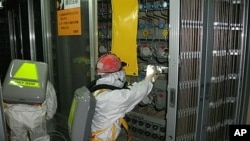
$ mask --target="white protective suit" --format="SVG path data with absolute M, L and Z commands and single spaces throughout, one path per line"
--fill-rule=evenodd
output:
M 53 86 L 49 81 L 47 84 L 46 96 L 46 100 L 40 105 L 15 104 L 6 104 L 6 102 L 4 108 L 7 124 L 9 125 L 10 129 L 10 137 L 11 141 L 49 141 L 51 137 L 47 134 L 46 125 L 46 120 L 52 119 L 55 113 L 56 113 L 57 105 L 57 100 L 56 93 Z
M 153 85 L 150 79 L 146 79 L 139 82 L 133 83 L 128 89 L 106 90 L 104 92 L 100 93 L 98 93 L 102 90 L 97 90 L 97 91 L 93 93 L 95 95 L 97 101 L 96 105 L 95 112 L 92 122 L 92 128 L 91 126 L 92 133 L 96 131 L 104 129 L 104 132 L 100 132 L 102 133 L 96 135 L 95 138 L 100 139 L 103 141 L 110 141 L 112 137 L 112 126 L 115 125 L 116 129 L 116 134 L 115 138 L 117 138 L 119 134 L 121 129 L 121 125 L 119 121 L 119 118 L 124 117 L 126 113 L 130 112 L 131 110 L 149 94 L 152 89 Z M 107 84 L 122 88 L 126 80 L 125 73 L 122 69 L 121 71 L 110 73 L 103 74 L 101 78 L 97 80 L 96 85 L 101 84 Z

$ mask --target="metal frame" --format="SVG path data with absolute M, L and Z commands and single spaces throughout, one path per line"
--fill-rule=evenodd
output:
M 209 99 L 211 95 L 211 83 L 213 59 L 213 49 L 214 37 L 215 4 L 216 0 L 202 0 L 203 7 L 202 32 L 202 42 L 201 59 L 199 87 L 198 109 L 196 124 L 196 140 L 206 140 L 207 134 L 207 126 L 209 111 Z M 169 44 L 170 48 L 169 57 L 169 73 L 168 100 L 167 127 L 166 140 L 170 141 L 175 140 L 176 136 L 177 117 L 177 113 L 178 107 L 177 108 L 178 90 L 178 70 L 178 60 L 180 47 L 179 42 L 180 25 L 180 21 L 179 17 L 181 9 L 180 8 L 181 0 L 170 0 L 170 29 Z M 244 124 L 246 120 L 246 116 L 247 108 L 249 100 L 249 90 L 248 86 L 250 82 L 247 78 L 250 74 L 249 67 L 250 69 L 249 62 L 250 58 L 249 57 L 250 50 L 246 48 L 249 44 L 248 38 L 249 31 L 249 27 L 247 23 L 249 22 L 248 14 L 249 10 L 249 1 L 245 0 L 242 0 L 244 6 L 244 10 L 241 42 L 241 51 L 242 53 L 240 57 L 239 83 L 237 86 L 237 100 L 236 111 L 234 121 L 235 124 L 243 123 Z
M 241 46 L 241 61 L 239 62 L 243 62 L 240 65 L 240 71 L 241 69 L 239 76 L 241 77 L 238 85 L 238 89 L 237 106 L 235 116 L 235 123 L 241 123 L 242 121 L 243 114 L 247 114 L 243 111 L 246 109 L 241 109 L 247 106 L 249 95 L 248 91 L 243 91 L 249 88 L 248 87 L 246 84 L 244 88 L 243 86 L 243 80 L 247 81 L 249 80 L 243 78 L 250 78 L 248 77 L 244 77 L 244 75 L 249 75 L 246 73 L 250 73 L 248 71 L 248 63 L 244 63 L 247 62 L 249 62 L 249 58 L 246 52 L 247 48 L 246 49 L 247 43 L 248 42 L 249 44 L 249 41 L 247 39 L 247 32 L 246 32 L 248 28 L 248 16 L 247 11 L 249 7 L 249 1 L 247 0 L 243 0 L 244 6 L 244 10 L 242 22 L 243 23 L 242 27 Z M 245 82 L 248 83 L 250 82 Z M 246 65 L 247 67 L 245 67 Z M 246 74 L 244 74 L 245 72 Z
M 197 126 L 196 139 L 198 140 L 205 141 L 206 139 L 206 125 L 208 118 L 208 110 L 209 100 L 211 88 L 210 89 L 211 77 L 211 69 L 207 68 L 211 68 L 212 62 L 212 54 L 213 44 L 210 43 L 213 43 L 214 27 L 213 25 L 214 21 L 214 0 L 205 0 L 203 4 L 203 28 L 202 26 L 203 31 L 201 57 L 201 63 L 200 70 L 201 68 L 200 81 L 200 88 L 199 93 L 200 97 L 198 102 L 199 102 L 197 118 Z
M 177 110 L 177 106 L 178 86 L 178 79 L 179 59 L 179 43 L 180 23 L 180 0 L 170 0 L 170 6 L 169 15 L 170 13 L 169 26 L 170 24 L 169 30 L 171 34 L 169 36 L 169 51 L 170 49 L 169 56 L 169 65 L 168 92 L 168 106 L 166 118 L 167 119 L 167 123 L 166 130 L 167 128 L 166 137 L 166 141 L 174 141 L 175 139 L 176 130 Z
M 250 89 L 249 84 L 250 86 L 250 78 L 249 80 L 250 72 L 250 48 L 249 50 L 250 42 L 250 29 L 248 23 L 250 22 L 250 18 L 248 18 L 250 10 L 250 2 L 247 0 L 245 0 L 244 3 L 244 16 L 242 17 L 245 17 L 243 24 L 244 23 L 243 27 L 245 32 L 242 35 L 242 40 L 245 39 L 244 42 L 243 46 L 247 47 L 242 52 L 246 54 L 243 56 L 246 56 L 244 62 L 243 67 L 244 65 L 242 76 L 243 83 L 242 86 L 242 92 L 241 103 L 242 103 L 238 110 L 239 110 L 238 116 L 239 115 L 241 116 L 237 118 L 237 122 L 241 124 L 246 124 L 247 119 L 248 105 L 250 101 L 249 102 L 250 92 L 249 94 Z

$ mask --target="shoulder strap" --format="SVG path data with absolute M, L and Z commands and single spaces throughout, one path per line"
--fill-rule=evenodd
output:
M 96 79 L 92 81 L 91 81 L 89 85 L 87 85 L 88 90 L 89 89 L 96 85 L 96 83 L 97 79 Z
M 89 89 L 91 93 L 97 90 L 102 89 L 108 89 L 113 90 L 118 89 L 122 89 L 124 88 L 120 88 L 115 86 L 104 84 L 99 84 L 101 85 L 96 85 L 90 88 Z
M 131 141 L 131 137 L 128 124 L 126 120 L 123 118 L 119 118 L 119 121 L 121 124 L 125 129 L 127 133 L 127 141 Z
M 87 87 L 91 93 L 92 93 L 97 90 L 102 89 L 108 89 L 112 90 L 121 89 L 129 89 L 127 86 L 127 81 L 122 88 L 111 85 L 106 84 L 102 84 L 96 85 L 97 78 L 96 80 L 95 80 L 93 80 Z

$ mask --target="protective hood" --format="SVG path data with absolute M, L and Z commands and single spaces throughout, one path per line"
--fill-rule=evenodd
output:
M 106 84 L 111 85 L 122 88 L 124 85 L 126 81 L 126 79 L 125 72 L 122 70 L 117 72 L 111 73 L 99 73 L 97 74 L 101 76 L 101 78 L 97 80 L 96 85 L 101 84 Z

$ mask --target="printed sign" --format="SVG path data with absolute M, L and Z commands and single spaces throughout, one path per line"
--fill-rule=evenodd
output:
M 57 0 L 57 18 L 58 34 L 59 36 L 72 35 L 81 35 L 81 15 L 80 0 Z

